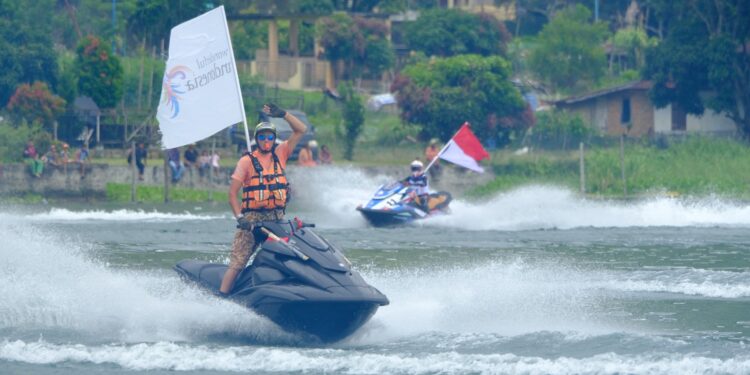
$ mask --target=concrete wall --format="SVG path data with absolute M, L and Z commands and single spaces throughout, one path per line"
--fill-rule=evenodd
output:
M 710 133 L 731 134 L 736 132 L 736 126 L 734 122 L 726 116 L 715 112 L 707 108 L 702 116 L 687 115 L 686 126 L 688 133 Z M 685 133 L 681 131 L 672 131 L 672 106 L 668 104 L 665 108 L 655 109 L 654 124 L 655 132 L 659 134 L 664 134 Z
M 41 178 L 33 177 L 24 163 L 0 165 L 0 195 L 20 195 L 31 193 L 47 196 L 72 197 L 91 197 L 104 198 L 107 182 L 130 184 L 132 180 L 131 168 L 127 166 L 113 166 L 105 164 L 92 164 L 87 166 L 86 174 L 83 179 L 75 164 L 66 169 L 46 168 Z M 288 175 L 293 184 L 318 183 L 317 179 L 301 175 L 313 173 L 321 174 L 326 181 L 334 181 L 339 178 L 349 178 L 352 170 L 364 172 L 367 176 L 378 176 L 392 180 L 406 177 L 409 173 L 408 166 L 389 166 L 356 168 L 339 165 L 332 167 L 301 168 L 291 164 L 288 169 Z M 441 177 L 438 181 L 430 180 L 431 187 L 435 190 L 447 190 L 458 196 L 468 189 L 491 181 L 495 176 L 489 171 L 483 174 L 475 173 L 462 168 L 444 165 Z M 226 191 L 233 168 L 224 168 L 217 172 L 214 184 L 209 184 L 208 178 L 200 179 L 198 171 L 186 172 L 180 182 L 169 185 L 178 188 L 193 188 L 203 190 L 217 190 Z M 163 187 L 165 178 L 163 164 L 147 166 L 144 175 L 144 181 L 139 181 L 138 184 Z M 373 193 L 378 186 L 372 186 Z
M 82 179 L 79 166 L 71 164 L 66 168 L 58 168 L 46 167 L 41 178 L 33 177 L 24 163 L 0 165 L 0 195 L 19 195 L 27 193 L 61 196 L 91 196 L 104 197 L 107 182 L 122 183 L 131 183 L 132 179 L 131 167 L 126 166 L 113 166 L 106 164 L 89 164 Z M 138 184 L 162 186 L 165 178 L 163 165 L 154 166 L 147 166 L 144 175 L 144 180 Z M 211 187 L 206 179 L 201 180 L 197 171 L 191 173 L 187 170 L 181 181 L 173 186 L 193 188 L 208 189 Z M 227 185 L 229 171 L 220 170 L 216 177 L 217 185 Z
M 655 133 L 660 134 L 668 134 L 672 132 L 671 121 L 671 105 L 665 106 L 667 107 L 657 109 L 656 107 L 654 110 L 654 127 Z
M 707 108 L 702 117 L 691 115 L 687 115 L 687 132 L 700 132 L 723 133 L 733 133 L 737 129 L 735 124 L 732 120 L 725 116 L 717 113 Z

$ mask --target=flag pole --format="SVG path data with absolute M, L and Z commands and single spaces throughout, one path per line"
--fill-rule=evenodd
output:
M 228 23 L 226 17 L 226 15 L 223 4 L 221 7 L 224 19 L 225 25 L 225 29 L 232 59 L 233 66 L 235 71 L 235 79 L 236 85 L 239 95 L 240 106 L 241 110 L 244 129 L 246 140 L 247 151 L 250 152 L 250 138 L 246 115 L 244 106 L 244 102 L 240 84 L 236 62 L 231 38 L 228 27 Z
M 423 173 L 427 173 L 427 172 L 430 168 L 440 156 L 447 148 L 449 145 L 452 138 L 442 147 L 442 148 L 438 154 L 429 162 L 428 166 L 424 169 Z

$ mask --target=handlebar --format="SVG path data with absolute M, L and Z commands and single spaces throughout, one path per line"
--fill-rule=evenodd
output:
M 299 219 L 295 217 L 293 220 L 287 220 L 287 222 L 293 226 L 293 231 L 294 229 L 307 228 L 315 228 L 316 224 L 315 223 L 311 223 L 303 222 Z M 264 222 L 265 221 L 260 221 L 255 224 L 254 227 L 263 226 Z M 239 224 L 235 226 L 238 229 L 243 229 Z

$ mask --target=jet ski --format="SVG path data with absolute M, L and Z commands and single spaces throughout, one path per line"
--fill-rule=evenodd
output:
M 296 219 L 292 221 L 266 221 L 256 225 L 254 232 L 261 245 L 256 251 L 252 263 L 240 273 L 228 298 L 268 318 L 282 328 L 290 332 L 310 335 L 325 343 L 338 341 L 352 334 L 370 319 L 379 307 L 390 304 L 388 298 L 366 282 L 352 266 L 341 250 L 310 229 L 314 225 L 304 224 Z M 184 260 L 175 265 L 174 269 L 184 278 L 218 295 L 221 282 L 228 265 L 194 260 Z
M 449 204 L 452 199 L 451 194 L 443 191 L 430 193 L 429 197 L 427 210 L 415 203 L 409 196 L 410 188 L 400 181 L 397 181 L 390 184 L 381 185 L 372 197 L 366 204 L 358 206 L 357 209 L 371 225 L 378 227 L 402 225 L 430 217 L 450 213 Z

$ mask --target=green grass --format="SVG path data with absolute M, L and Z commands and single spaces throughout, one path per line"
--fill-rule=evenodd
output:
M 42 195 L 34 193 L 25 193 L 21 195 L 11 196 L 4 196 L 0 197 L 0 204 L 36 204 L 40 203 L 45 202 L 45 198 Z
M 211 192 L 204 190 L 198 190 L 183 188 L 170 188 L 170 201 L 177 202 L 199 202 L 212 201 L 228 201 L 228 196 L 226 192 L 220 191 L 215 191 Z M 159 203 L 164 202 L 164 189 L 160 186 L 136 186 L 136 201 L 152 203 Z M 106 196 L 108 201 L 117 202 L 129 202 L 131 198 L 131 187 L 129 184 L 107 183 L 106 188 Z
M 671 195 L 705 196 L 714 194 L 750 200 L 750 150 L 745 144 L 731 140 L 702 137 L 692 137 L 682 142 L 677 142 L 664 149 L 638 144 L 625 146 L 625 171 L 629 196 L 639 196 L 667 192 Z M 577 190 L 579 186 L 579 169 L 577 152 L 545 152 L 515 157 L 506 152 L 494 155 L 492 165 L 497 177 L 494 181 L 469 191 L 472 196 L 484 196 L 530 183 L 548 183 L 570 187 Z M 623 196 L 623 183 L 621 175 L 619 147 L 589 149 L 585 155 L 586 177 L 586 193 L 609 197 Z

